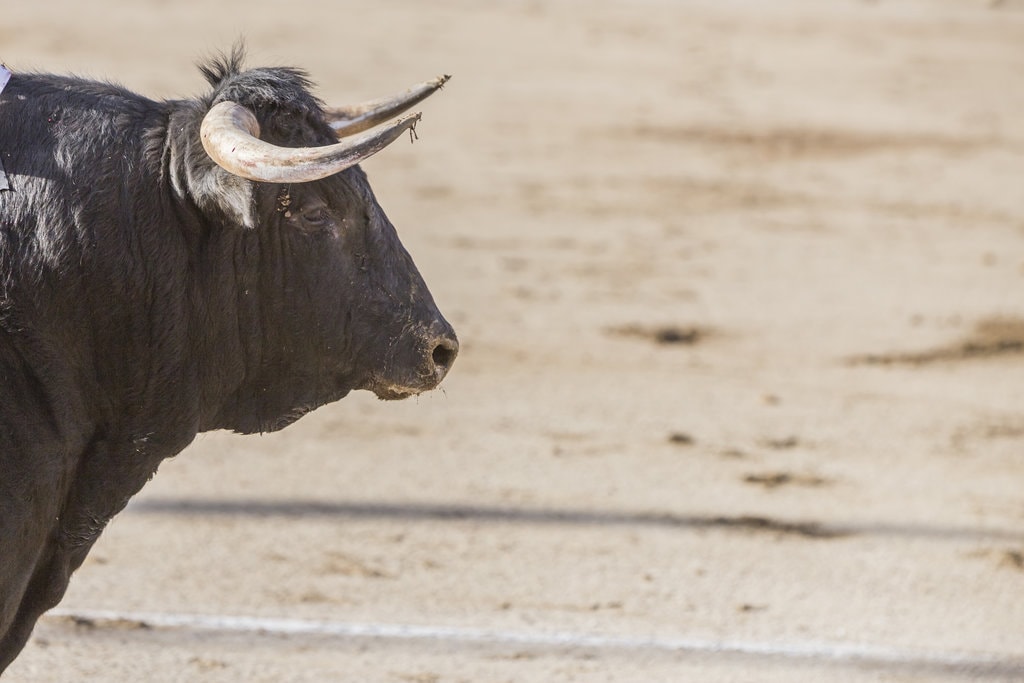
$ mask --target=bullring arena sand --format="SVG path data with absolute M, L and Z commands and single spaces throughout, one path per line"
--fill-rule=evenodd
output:
M 4 682 L 129 681 L 649 682 L 654 681 L 1024 681 L 1024 4 L 1016 0 L 633 0 L 282 2 L 6 2 L 0 15 L 0 57 L 14 70 L 37 69 L 108 78 L 153 97 L 187 97 L 205 89 L 193 62 L 246 38 L 252 65 L 297 65 L 310 70 L 325 100 L 338 103 L 381 96 L 445 72 L 455 77 L 426 104 L 416 144 L 401 141 L 364 165 L 382 202 L 462 341 L 463 351 L 442 391 L 394 404 L 361 392 L 263 438 L 207 433 L 169 462 L 102 536 L 59 608 L 44 618 Z

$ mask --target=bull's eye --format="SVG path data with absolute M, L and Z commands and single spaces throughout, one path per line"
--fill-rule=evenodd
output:
M 319 207 L 307 211 L 302 214 L 302 221 L 308 228 L 316 230 L 331 228 L 334 223 L 332 214 L 325 207 Z

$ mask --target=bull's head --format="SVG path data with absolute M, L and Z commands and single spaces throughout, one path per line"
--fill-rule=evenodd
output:
M 212 258 L 231 261 L 226 287 L 233 290 L 231 306 L 237 306 L 240 362 L 237 373 L 211 367 L 211 372 L 240 377 L 204 427 L 225 427 L 245 432 L 278 429 L 317 406 L 340 398 L 353 389 L 370 389 L 383 399 L 399 399 L 436 388 L 451 367 L 460 346 L 452 329 L 440 313 L 420 275 L 381 208 L 358 164 L 415 127 L 419 113 L 391 120 L 441 87 L 448 77 L 428 81 L 397 96 L 333 110 L 324 108 L 308 91 L 309 83 L 301 72 L 290 69 L 239 70 L 237 53 L 231 62 L 203 67 L 215 90 L 200 106 L 202 152 L 194 142 L 194 115 L 185 146 L 188 191 L 205 214 L 219 217 L 224 233 Z

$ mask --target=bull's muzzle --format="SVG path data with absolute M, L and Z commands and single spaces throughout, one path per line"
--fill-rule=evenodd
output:
M 448 374 L 459 351 L 459 342 L 454 332 L 447 322 L 442 321 L 419 333 L 405 338 L 405 344 L 397 344 L 394 353 L 386 363 L 385 371 L 372 376 L 367 387 L 383 400 L 398 400 L 435 389 Z

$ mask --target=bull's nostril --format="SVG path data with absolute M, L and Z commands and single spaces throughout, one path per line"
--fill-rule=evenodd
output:
M 450 339 L 440 339 L 434 349 L 431 356 L 436 372 L 442 377 L 450 368 L 458 352 L 458 343 Z

